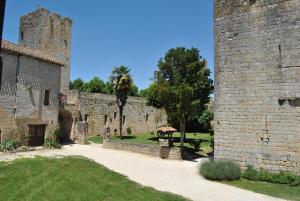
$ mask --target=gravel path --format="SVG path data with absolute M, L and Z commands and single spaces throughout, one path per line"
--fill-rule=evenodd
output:
M 150 186 L 158 190 L 171 192 L 175 194 L 181 195 L 192 200 L 199 201 L 273 201 L 282 200 L 264 195 L 255 193 L 226 185 L 206 180 L 198 174 L 198 167 L 201 161 L 194 162 L 186 161 L 178 161 L 164 160 L 157 158 L 129 152 L 115 150 L 105 149 L 100 145 L 93 144 L 91 145 L 68 145 L 58 150 L 40 150 L 29 152 L 10 154 L 0 154 L 0 161 L 7 161 L 22 157 L 33 157 L 37 155 L 42 156 L 57 157 L 74 155 L 87 157 L 99 163 L 116 172 L 126 175 L 130 179 L 146 186 Z

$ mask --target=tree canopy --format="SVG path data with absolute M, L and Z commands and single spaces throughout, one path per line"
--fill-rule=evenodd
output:
M 204 110 L 205 104 L 209 102 L 209 96 L 213 91 L 213 82 L 209 77 L 210 71 L 206 66 L 206 60 L 201 57 L 198 49 L 194 48 L 188 49 L 182 47 L 170 49 L 165 55 L 164 58 L 161 58 L 158 63 L 158 69 L 155 73 L 155 81 L 150 87 L 141 93 L 146 96 L 148 102 L 154 106 L 163 106 L 168 114 L 168 118 L 172 121 L 177 120 L 180 124 L 180 129 L 182 133 L 181 140 L 182 146 L 185 133 L 186 125 L 187 120 L 196 116 Z
M 97 93 L 111 94 L 112 96 L 114 93 L 114 87 L 112 82 L 110 81 L 114 78 L 113 77 L 109 77 L 108 81 L 104 82 L 103 80 L 96 76 L 89 81 L 85 82 L 80 78 L 75 79 L 74 81 L 70 81 L 69 88 L 72 89 L 77 90 L 82 92 Z M 128 95 L 131 96 L 140 96 L 138 87 L 132 83 L 132 86 L 130 91 Z M 120 74 L 122 71 L 121 69 Z M 117 73 L 119 72 L 114 72 Z

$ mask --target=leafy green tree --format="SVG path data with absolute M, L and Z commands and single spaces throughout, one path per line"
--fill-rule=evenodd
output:
M 113 84 L 116 97 L 116 102 L 119 109 L 119 125 L 120 139 L 122 139 L 122 133 L 123 115 L 123 110 L 127 100 L 129 94 L 131 90 L 133 85 L 133 81 L 130 74 L 129 75 L 130 70 L 131 69 L 125 66 L 121 66 L 119 67 L 114 67 L 110 79 Z
M 157 82 L 153 82 L 155 83 L 150 84 L 148 88 L 140 90 L 140 91 L 139 95 L 147 99 L 147 104 L 155 107 L 160 108 L 162 107 L 162 103 L 160 101 L 158 91 Z
M 211 127 L 211 123 L 209 123 L 213 120 L 214 116 L 213 112 L 209 111 L 210 110 L 205 110 L 199 118 L 198 120 L 200 124 L 201 125 L 203 130 L 208 131 Z
M 74 80 L 71 85 L 72 87 L 72 89 L 81 91 L 84 84 L 84 81 L 80 78 L 78 78 Z
M 84 85 L 82 87 L 82 91 L 86 92 L 95 93 L 106 93 L 106 87 L 105 82 L 98 77 L 95 77 L 88 82 L 84 83 Z
M 139 90 L 137 86 L 133 84 L 132 87 L 132 88 L 128 95 L 131 96 L 139 96 Z
M 181 151 L 183 148 L 186 129 L 186 120 L 195 113 L 195 111 L 203 109 L 205 104 L 209 102 L 209 96 L 213 91 L 213 81 L 209 78 L 210 70 L 206 66 L 206 60 L 202 59 L 199 53 L 199 50 L 195 48 L 187 49 L 182 47 L 180 48 L 173 48 L 168 51 L 163 58 L 160 59 L 158 65 L 158 69 L 155 73 L 155 80 L 157 87 L 158 99 L 167 112 L 169 118 L 178 120 L 180 124 L 181 137 L 180 139 Z
M 105 83 L 106 84 L 105 89 L 106 93 L 109 94 L 114 94 L 114 87 L 112 81 L 109 79 L 110 80 Z

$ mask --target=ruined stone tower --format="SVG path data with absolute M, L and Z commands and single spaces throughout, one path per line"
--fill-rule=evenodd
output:
M 38 8 L 37 10 L 26 15 L 21 17 L 20 22 L 19 44 L 35 49 L 41 50 L 49 55 L 53 56 L 65 63 L 65 67 L 62 67 L 61 80 L 61 92 L 65 92 L 69 89 L 70 71 L 70 58 L 71 40 L 71 36 L 72 20 L 68 18 L 62 17 L 55 13 L 51 13 L 47 10 L 42 8 Z
M 300 0 L 215 0 L 215 91 L 215 159 L 230 159 L 240 163 L 243 168 L 251 164 L 256 168 L 261 168 L 273 171 L 292 171 L 300 174 Z

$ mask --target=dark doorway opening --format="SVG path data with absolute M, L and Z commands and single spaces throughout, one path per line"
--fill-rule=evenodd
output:
M 44 143 L 45 134 L 46 126 L 45 124 L 41 125 L 28 125 L 29 129 L 29 145 L 32 146 L 42 146 Z

